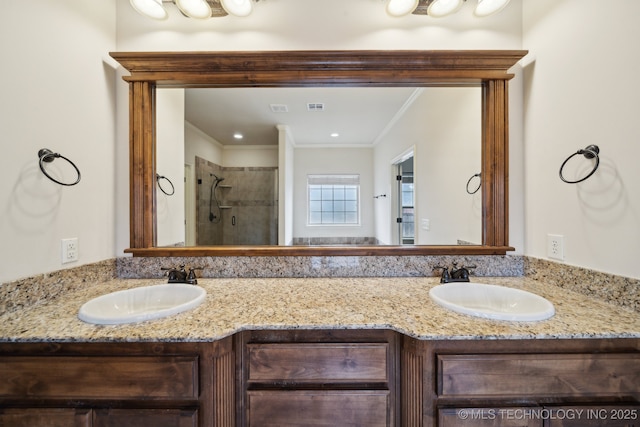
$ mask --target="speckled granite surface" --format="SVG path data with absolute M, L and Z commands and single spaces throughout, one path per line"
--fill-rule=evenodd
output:
M 604 273 L 588 269 L 526 256 L 524 265 L 526 277 L 551 285 L 557 286 L 564 289 L 569 289 L 605 301 L 633 309 L 640 313 L 640 279 L 636 279 Z
M 87 286 L 87 284 L 98 283 L 116 278 L 116 259 L 112 259 L 75 268 L 61 270 L 54 272 L 11 282 L 0 284 L 0 315 L 6 312 L 18 310 L 47 301 L 62 295 L 67 295 L 70 291 Z
M 127 257 L 109 260 L 11 282 L 0 284 L 0 314 L 21 309 L 64 294 L 71 290 L 89 283 L 99 282 L 118 277 L 122 279 L 164 278 L 166 274 L 161 267 L 176 267 L 183 264 L 192 267 L 201 267 L 197 277 L 218 278 L 270 278 L 303 277 L 429 277 L 437 274 L 433 267 L 440 265 L 450 266 L 454 262 L 468 266 L 478 266 L 473 271 L 474 276 L 522 276 L 524 269 L 522 257 L 516 256 L 459 256 L 353 257 L 338 257 L 195 257 L 189 258 Z
M 637 312 L 609 304 L 576 292 L 523 277 L 482 278 L 482 282 L 506 285 L 531 291 L 545 297 L 554 303 L 557 314 L 549 320 L 538 322 L 508 322 L 485 320 L 452 312 L 432 303 L 428 294 L 430 287 L 439 285 L 436 278 L 234 278 L 200 279 L 200 285 L 207 290 L 207 297 L 204 303 L 193 310 L 163 319 L 129 325 L 99 326 L 84 323 L 77 318 L 77 312 L 83 303 L 97 296 L 120 289 L 163 283 L 160 279 L 115 279 L 67 290 L 58 297 L 0 315 L 0 341 L 124 341 L 213 341 L 245 329 L 359 328 L 392 329 L 420 339 L 507 339 L 640 337 L 640 316 Z
M 204 268 L 199 273 L 199 277 L 218 278 L 226 278 L 321 277 L 428 277 L 437 274 L 432 270 L 437 266 L 451 266 L 454 261 L 460 266 L 476 266 L 472 273 L 476 276 L 524 276 L 524 262 L 522 256 L 342 256 L 252 257 L 169 257 L 165 258 L 149 257 L 138 257 L 118 258 L 117 263 L 117 276 L 121 278 L 161 278 L 163 274 L 161 267 L 173 267 L 183 264 L 188 266 Z

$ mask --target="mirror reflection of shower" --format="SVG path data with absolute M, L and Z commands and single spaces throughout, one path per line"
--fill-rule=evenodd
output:
M 195 199 L 195 244 L 203 246 L 216 245 L 276 245 L 278 236 L 278 171 L 277 167 L 259 166 L 223 166 L 195 155 L 195 181 L 194 185 Z
M 222 219 L 222 212 L 220 208 L 220 202 L 217 196 L 216 191 L 219 184 L 226 178 L 222 177 L 218 177 L 217 175 L 210 173 L 210 175 L 213 179 L 210 189 L 209 208 L 209 221 L 215 223 L 219 223 Z

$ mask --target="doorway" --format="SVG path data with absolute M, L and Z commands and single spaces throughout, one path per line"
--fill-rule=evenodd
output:
M 399 244 L 404 245 L 414 245 L 416 240 L 415 231 L 415 202 L 414 179 L 414 158 L 412 154 L 411 156 L 397 164 L 397 172 L 396 174 L 398 201 L 396 221 L 398 225 Z

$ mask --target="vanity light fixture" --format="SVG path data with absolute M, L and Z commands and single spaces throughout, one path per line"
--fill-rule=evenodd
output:
M 229 15 L 245 17 L 251 14 L 253 9 L 253 3 L 261 0 L 129 0 L 132 7 L 142 15 L 158 20 L 165 20 L 170 16 L 162 3 L 174 3 L 184 16 L 199 19 L 207 19 L 213 16 L 218 17 Z M 427 15 L 433 17 L 442 17 L 450 15 L 458 11 L 467 0 L 385 0 L 386 4 L 386 10 L 389 15 L 395 17 L 405 16 L 412 13 L 418 15 Z M 497 13 L 506 7 L 510 0 L 477 0 L 478 2 L 473 14 L 478 17 L 485 17 Z
M 159 20 L 163 20 L 167 19 L 169 15 L 163 3 L 174 3 L 184 16 L 197 19 L 207 19 L 211 17 L 220 17 L 230 15 L 241 17 L 247 16 L 251 13 L 253 8 L 252 3 L 260 0 L 130 0 L 131 6 L 139 13 L 147 17 Z
M 436 18 L 444 17 L 457 12 L 467 0 L 387 0 L 386 10 L 388 14 L 395 17 L 404 16 L 410 13 L 417 15 L 427 15 Z M 478 2 L 473 14 L 478 17 L 485 17 L 497 13 L 506 7 L 510 0 L 477 0 Z

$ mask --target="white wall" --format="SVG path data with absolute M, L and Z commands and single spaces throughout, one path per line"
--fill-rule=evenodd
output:
M 114 2 L 104 1 L 66 0 L 62 1 L 34 0 L 30 1 L 3 1 L 0 17 L 0 48 L 3 64 L 0 68 L 0 79 L 3 83 L 0 105 L 0 139 L 3 150 L 0 185 L 0 266 L 0 282 L 8 281 L 115 257 L 115 211 L 123 207 L 116 205 L 114 177 L 116 148 L 114 144 L 116 72 L 102 61 L 107 52 L 115 49 L 116 34 L 116 6 Z M 48 148 L 72 160 L 80 170 L 83 177 L 77 186 L 63 187 L 48 180 L 39 170 L 37 153 L 40 148 Z M 79 244 L 79 261 L 61 265 L 61 238 L 77 237 Z M 48 165 L 52 173 L 63 172 L 64 164 L 61 158 Z M 75 175 L 65 173 L 63 177 L 74 181 Z
M 196 156 L 210 161 L 219 165 L 222 165 L 223 161 L 223 145 L 203 132 L 198 128 L 188 122 L 185 122 L 185 162 L 195 167 L 195 158 Z
M 375 237 L 373 202 L 373 148 L 301 148 L 295 149 L 294 166 L 294 176 L 293 209 L 295 213 L 293 220 L 293 237 Z M 308 200 L 307 195 L 307 178 L 308 174 L 360 174 L 360 224 L 356 226 L 343 225 L 339 226 L 311 226 L 307 225 Z
M 246 167 L 278 167 L 278 150 L 277 146 L 262 146 L 258 145 L 244 146 L 224 146 L 214 139 L 200 130 L 189 122 L 185 122 L 185 163 L 195 165 L 195 158 L 196 156 L 225 167 L 243 166 Z
M 640 170 L 638 163 L 640 156 L 640 104 L 637 99 L 640 92 L 640 52 L 637 41 L 640 37 L 637 21 L 640 14 L 640 1 L 622 0 L 604 3 L 594 0 L 537 0 L 524 2 L 524 47 L 531 51 L 525 70 L 525 168 L 526 254 L 546 259 L 546 237 L 548 233 L 565 235 L 566 263 L 640 279 Z M 565 184 L 558 178 L 558 170 L 565 158 L 590 144 L 596 144 L 601 148 L 600 166 L 597 172 L 585 182 L 574 185 Z M 576 167 L 589 167 L 592 163 L 581 157 L 575 160 Z
M 254 145 L 252 146 L 225 146 L 223 150 L 223 160 L 221 165 L 225 167 L 278 167 L 278 145 L 268 146 Z
M 176 88 L 159 90 L 156 95 L 156 143 L 158 148 L 156 152 L 156 173 L 170 180 L 171 184 L 165 179 L 161 179 L 156 189 L 157 242 L 158 246 L 172 246 L 185 243 L 185 187 L 184 178 L 185 150 L 184 89 Z M 173 184 L 173 195 L 167 195 L 161 189 L 170 194 Z
M 480 88 L 427 88 L 417 93 L 400 118 L 379 142 L 375 149 L 375 194 L 394 194 L 396 170 L 391 166 L 402 154 L 414 149 L 415 216 L 417 244 L 455 245 L 460 240 L 481 243 L 481 192 L 470 196 L 466 191 L 466 183 L 471 176 L 481 171 L 481 92 Z M 376 199 L 375 205 L 379 239 L 388 243 L 398 243 L 392 238 L 397 212 L 395 197 Z M 429 220 L 429 230 L 422 228 L 422 219 Z
M 294 172 L 295 144 L 288 126 L 282 125 L 278 125 L 278 135 L 279 145 L 278 152 L 279 156 L 278 163 L 279 168 L 278 173 L 278 245 L 291 245 L 293 237 L 293 222 L 294 214 L 293 197 L 282 197 L 286 194 L 294 194 Z

